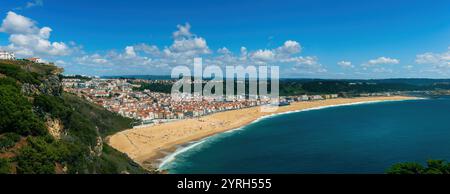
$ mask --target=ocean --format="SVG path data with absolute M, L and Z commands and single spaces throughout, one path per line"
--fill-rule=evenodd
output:
M 429 159 L 441 159 L 450 160 L 450 96 L 430 99 L 373 103 L 334 107 L 279 115 L 262 119 L 244 127 L 208 138 L 179 149 L 177 153 L 167 158 L 161 168 L 175 174 L 184 173 L 188 174 L 231 173 L 243 174 L 248 173 L 315 174 L 352 174 L 369 173 L 382 174 L 393 164 L 401 162 L 417 162 L 424 163 Z

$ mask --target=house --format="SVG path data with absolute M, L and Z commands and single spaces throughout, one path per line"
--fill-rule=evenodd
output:
M 322 97 L 325 99 L 331 99 L 331 95 L 323 95 Z
M 299 100 L 302 101 L 308 101 L 310 99 L 308 95 L 302 95 Z
M 45 61 L 39 58 L 32 57 L 34 58 L 28 58 L 27 60 L 31 61 L 35 63 L 45 63 Z
M 324 98 L 322 96 L 318 95 L 314 95 L 310 97 L 312 101 L 313 100 L 323 100 Z
M 5 60 L 15 60 L 15 54 L 11 52 L 5 51 L 0 51 L 0 59 Z

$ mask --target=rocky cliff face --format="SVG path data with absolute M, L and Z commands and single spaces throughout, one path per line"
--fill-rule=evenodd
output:
M 46 126 L 48 130 L 50 135 L 54 137 L 56 140 L 60 140 L 64 135 L 67 135 L 67 133 L 64 129 L 64 127 L 63 122 L 59 119 L 53 119 L 50 117 L 48 117 L 45 123 Z
M 21 90 L 24 95 L 30 96 L 44 94 L 55 96 L 61 96 L 63 90 L 62 87 L 61 81 L 58 75 L 51 75 L 44 79 L 39 85 L 35 84 L 25 83 L 22 86 Z

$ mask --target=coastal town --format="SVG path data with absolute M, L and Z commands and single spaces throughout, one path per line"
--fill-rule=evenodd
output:
M 270 100 L 265 98 L 251 99 L 237 96 L 235 100 L 219 100 L 202 96 L 200 100 L 174 101 L 169 93 L 156 92 L 149 89 L 138 89 L 142 86 L 138 83 L 174 84 L 175 80 L 141 80 L 119 79 L 103 79 L 97 78 L 86 80 L 74 78 L 65 78 L 63 81 L 64 91 L 75 94 L 110 111 L 115 112 L 123 116 L 139 120 L 144 124 L 160 123 L 189 118 L 195 118 L 219 112 L 253 107 L 262 105 L 269 104 Z M 285 105 L 295 101 L 321 100 L 326 99 L 338 98 L 338 94 L 332 94 L 328 95 L 306 95 L 280 98 L 280 106 Z
M 219 100 L 202 96 L 200 100 L 174 101 L 170 93 L 157 92 L 150 89 L 141 89 L 142 84 L 154 84 L 171 85 L 175 83 L 175 80 L 152 80 L 130 79 L 106 79 L 94 78 L 90 79 L 70 78 L 64 78 L 63 83 L 65 91 L 76 95 L 105 108 L 110 111 L 117 113 L 125 117 L 133 118 L 140 121 L 139 125 L 155 124 L 190 118 L 195 118 L 219 112 L 241 109 L 270 104 L 270 100 L 265 98 L 260 98 L 254 99 L 238 96 L 233 100 Z M 288 105 L 293 102 L 304 101 L 314 101 L 339 98 L 339 94 L 324 94 L 322 95 L 304 95 L 280 97 L 278 106 L 283 106 Z M 362 97 L 377 96 L 390 96 L 392 93 L 367 93 L 361 95 Z

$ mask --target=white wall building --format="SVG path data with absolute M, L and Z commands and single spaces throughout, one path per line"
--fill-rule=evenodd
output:
M 0 51 L 0 59 L 5 60 L 14 60 L 15 58 L 15 54 L 11 52 L 5 51 Z

